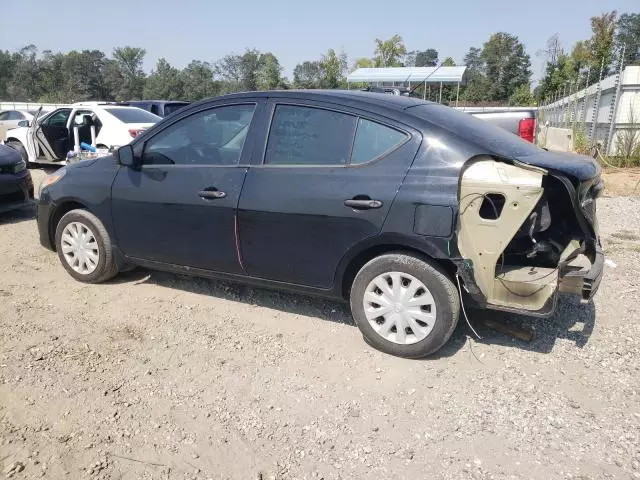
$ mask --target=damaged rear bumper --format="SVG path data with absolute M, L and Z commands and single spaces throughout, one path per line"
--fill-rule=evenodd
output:
M 588 269 L 569 270 L 560 275 L 559 284 L 559 291 L 573 294 L 580 295 L 582 302 L 589 302 L 596 294 L 602 280 L 604 268 L 604 254 L 600 246 L 597 245 L 593 262 Z

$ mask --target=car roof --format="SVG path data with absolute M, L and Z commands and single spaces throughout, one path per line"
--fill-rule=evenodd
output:
M 396 110 L 403 110 L 418 105 L 423 105 L 426 103 L 434 103 L 411 97 L 390 95 L 378 93 L 355 90 L 334 90 L 281 90 L 253 92 L 247 92 L 235 93 L 208 99 L 196 103 L 207 103 L 214 100 L 240 98 L 254 98 L 258 97 L 273 98 L 295 98 L 329 102 L 330 103 L 347 103 L 373 106 Z
M 121 102 L 119 103 L 123 105 L 126 104 L 130 105 L 143 104 L 175 104 L 173 103 L 184 104 L 186 105 L 190 103 L 186 101 L 174 100 L 134 100 L 132 101 L 127 101 Z

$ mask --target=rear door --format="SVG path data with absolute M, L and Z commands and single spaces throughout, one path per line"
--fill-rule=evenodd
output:
M 269 105 L 271 117 L 269 130 L 248 171 L 240 200 L 238 213 L 242 259 L 248 275 L 256 277 L 328 289 L 332 285 L 338 264 L 350 247 L 379 233 L 389 209 L 421 142 L 421 136 L 400 124 L 362 112 L 352 111 L 330 104 L 273 100 Z
M 47 118 L 36 127 L 35 134 L 36 140 L 41 150 L 49 161 L 64 159 L 71 146 L 68 125 L 69 118 L 72 110 L 69 108 L 63 108 L 55 111 Z

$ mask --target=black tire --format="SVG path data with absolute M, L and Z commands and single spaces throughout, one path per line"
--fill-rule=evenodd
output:
M 86 210 L 76 209 L 67 213 L 61 218 L 56 227 L 55 238 L 55 246 L 60 260 L 63 266 L 72 277 L 79 281 L 86 283 L 98 283 L 103 282 L 112 278 L 118 273 L 118 268 L 113 253 L 111 240 L 107 231 L 101 221 L 94 215 Z M 96 268 L 90 273 L 85 274 L 75 271 L 68 262 L 64 255 L 62 247 L 62 238 L 63 232 L 66 226 L 74 222 L 79 223 L 87 227 L 93 234 L 96 240 L 98 251 L 98 260 Z
M 27 168 L 29 168 L 30 164 L 28 157 L 27 151 L 26 150 L 22 143 L 18 141 L 13 140 L 11 141 L 6 142 L 6 145 L 14 149 L 19 152 L 22 158 L 25 163 Z
M 456 327 L 460 311 L 460 300 L 456 287 L 449 277 L 439 268 L 428 261 L 402 252 L 382 255 L 373 259 L 363 266 L 356 276 L 352 285 L 350 295 L 350 304 L 353 317 L 366 342 L 375 348 L 391 355 L 408 358 L 422 358 L 433 354 L 446 344 Z M 395 343 L 378 334 L 370 324 L 365 315 L 364 297 L 368 284 L 377 277 L 388 272 L 399 272 L 413 276 L 427 287 L 433 298 L 436 308 L 435 323 L 432 329 L 425 338 L 412 344 L 403 344 Z

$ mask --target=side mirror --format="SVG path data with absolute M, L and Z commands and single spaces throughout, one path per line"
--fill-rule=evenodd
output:
M 124 145 L 117 150 L 115 154 L 118 161 L 121 165 L 136 169 L 140 168 L 141 163 L 140 158 L 136 158 L 134 154 L 133 147 L 130 145 Z
M 30 127 L 30 122 L 27 120 L 22 120 L 18 122 L 18 127 Z

